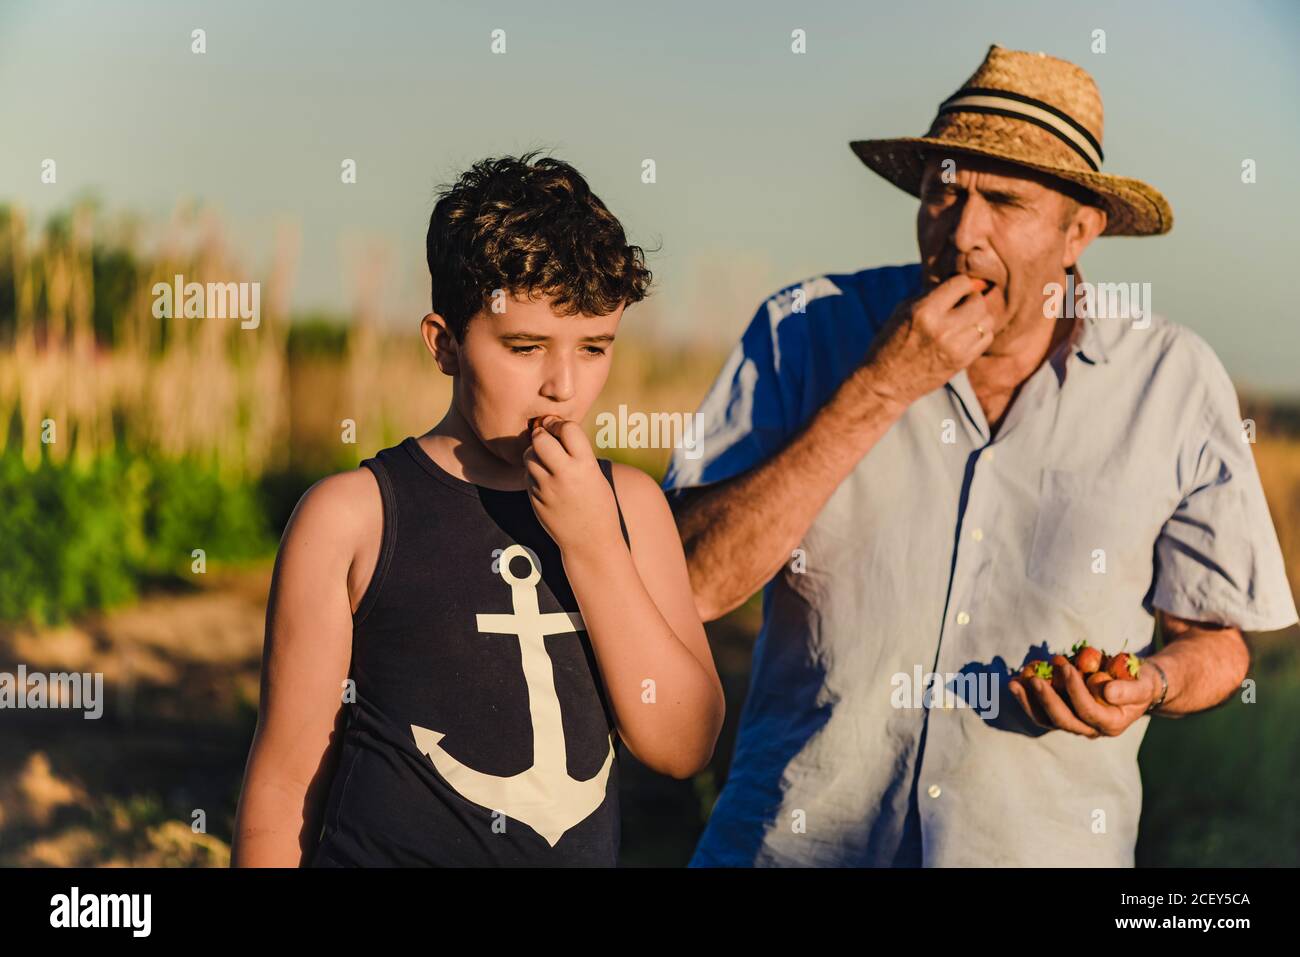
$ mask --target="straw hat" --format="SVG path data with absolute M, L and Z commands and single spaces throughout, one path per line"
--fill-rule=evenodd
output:
M 867 166 L 912 195 L 919 196 L 925 153 L 978 155 L 1015 163 L 1082 186 L 1096 195 L 1109 215 L 1104 235 L 1155 235 L 1169 232 L 1174 221 L 1170 205 L 1157 189 L 1142 181 L 1101 172 L 1103 111 L 1100 93 L 1091 76 L 1080 67 L 1045 54 L 1008 50 L 993 44 L 980 67 L 959 90 L 942 103 L 926 136 L 850 142 L 851 148 Z

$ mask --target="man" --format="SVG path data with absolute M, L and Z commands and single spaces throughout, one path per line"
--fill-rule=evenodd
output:
M 764 583 L 763 620 L 730 773 L 692 865 L 1132 866 L 1142 801 L 1137 754 L 1152 713 L 1178 717 L 1215 706 L 1236 692 L 1250 665 L 1241 631 L 1283 628 L 1298 618 L 1231 382 L 1210 347 L 1191 331 L 1161 318 L 1075 317 L 1063 295 L 1083 250 L 1099 235 L 1157 235 L 1172 228 L 1171 208 L 1159 192 L 1142 182 L 1101 173 L 1102 106 L 1092 77 L 1072 63 L 994 46 L 968 83 L 943 103 L 927 137 L 852 143 L 862 162 L 921 200 L 916 226 L 921 263 L 818 278 L 781 291 L 762 306 L 704 402 L 703 458 L 674 457 L 667 477 L 701 615 L 709 621 L 736 607 Z M 1075 667 L 1058 667 L 1059 692 L 1041 678 L 1013 679 L 1025 662 L 1068 652 L 1081 639 L 1107 652 L 1138 652 L 1138 679 L 1112 681 L 1094 698 Z M 1158 616 L 1163 648 L 1152 641 L 1152 616 Z

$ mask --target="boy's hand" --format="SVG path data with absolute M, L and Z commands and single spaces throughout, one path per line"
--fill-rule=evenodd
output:
M 530 436 L 532 444 L 525 452 L 523 458 L 531 503 L 540 522 L 564 553 L 575 548 L 600 548 L 621 538 L 616 503 L 612 488 L 603 475 L 590 444 L 580 424 L 549 414 L 535 423 Z

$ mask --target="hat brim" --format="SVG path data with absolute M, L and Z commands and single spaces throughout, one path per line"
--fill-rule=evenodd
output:
M 1172 209 L 1163 195 L 1153 187 L 1140 180 L 1103 173 L 1085 172 L 1029 162 L 1003 152 L 930 137 L 909 137 L 888 139 L 851 141 L 849 146 L 865 165 L 906 192 L 919 198 L 921 178 L 924 167 L 923 154 L 927 151 L 981 156 L 1022 166 L 1081 186 L 1097 195 L 1107 212 L 1107 226 L 1102 235 L 1136 236 L 1159 235 L 1170 232 L 1173 224 Z

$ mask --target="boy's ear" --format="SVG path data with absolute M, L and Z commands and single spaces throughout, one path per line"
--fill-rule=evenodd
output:
M 428 349 L 432 353 L 439 368 L 445 375 L 453 376 L 459 373 L 459 346 L 445 319 L 436 313 L 430 312 L 421 319 L 421 333 Z

